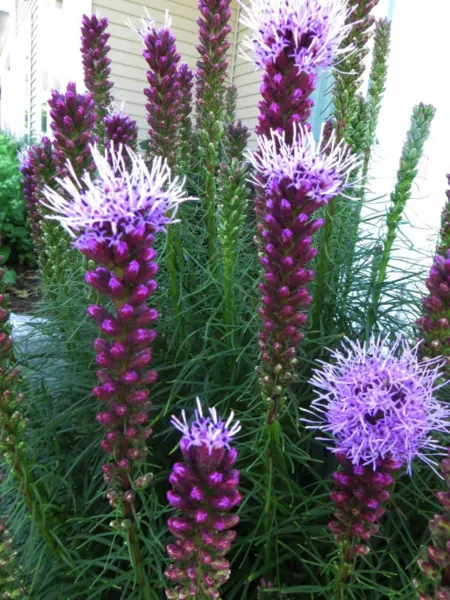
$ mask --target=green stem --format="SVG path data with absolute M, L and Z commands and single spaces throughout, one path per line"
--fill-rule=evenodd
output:
M 215 165 L 211 161 L 206 164 L 207 175 L 206 188 L 206 194 L 205 198 L 206 202 L 206 224 L 208 236 L 208 247 L 210 260 L 214 256 L 216 245 L 216 235 L 215 212 L 215 198 L 216 194 L 215 177 Z
M 315 303 L 313 311 L 313 324 L 312 328 L 317 334 L 321 334 L 322 325 L 321 320 L 326 291 L 326 283 L 328 275 L 330 259 L 330 250 L 333 225 L 336 209 L 336 203 L 337 199 L 333 198 L 328 204 L 325 218 L 317 266 L 317 281 L 315 293 Z
M 180 338 L 184 340 L 186 336 L 186 332 L 184 318 L 180 303 L 180 292 L 178 283 L 178 279 L 176 259 L 176 247 L 177 243 L 175 239 L 175 233 L 171 225 L 167 230 L 167 266 L 172 302 L 178 321 Z

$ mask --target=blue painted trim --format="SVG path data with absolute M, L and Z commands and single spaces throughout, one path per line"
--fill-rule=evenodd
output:
M 395 0 L 389 0 L 388 14 L 387 15 L 388 20 L 392 21 L 395 4 Z

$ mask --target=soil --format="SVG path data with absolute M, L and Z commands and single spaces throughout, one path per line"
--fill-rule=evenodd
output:
M 38 272 L 28 266 L 15 266 L 16 276 L 16 284 L 8 286 L 7 291 L 9 298 L 9 307 L 11 311 L 17 314 L 32 314 L 36 303 L 39 298 L 38 281 Z

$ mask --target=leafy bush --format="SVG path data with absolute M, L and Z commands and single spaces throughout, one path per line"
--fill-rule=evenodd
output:
M 19 160 L 17 154 L 23 147 L 23 142 L 16 140 L 5 133 L 0 132 L 0 235 L 3 239 L 3 245 L 0 250 L 0 255 L 3 255 L 4 259 L 12 264 L 21 264 L 33 261 L 33 249 L 24 198 L 21 186 L 21 176 L 19 170 Z

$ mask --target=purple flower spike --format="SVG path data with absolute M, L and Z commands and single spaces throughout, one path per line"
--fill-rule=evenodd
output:
M 231 446 L 233 437 L 241 430 L 239 422 L 233 423 L 233 412 L 226 422 L 219 417 L 215 409 L 209 409 L 209 416 L 204 416 L 198 399 L 193 423 L 188 424 L 183 410 L 182 421 L 172 416 L 172 423 L 183 435 L 181 442 L 184 463 L 175 463 L 169 480 L 173 488 L 167 495 L 170 505 L 181 512 L 181 516 L 169 518 L 168 525 L 176 540 L 166 548 L 173 562 L 165 573 L 167 579 L 175 584 L 175 588 L 166 590 L 167 599 L 176 600 L 202 597 L 214 599 L 220 598 L 219 587 L 226 582 L 230 574 L 229 562 L 224 558 L 236 536 L 236 532 L 231 529 L 239 523 L 239 517 L 231 512 L 240 503 L 241 497 L 237 489 L 239 481 L 239 472 L 233 468 L 238 454 Z
M 47 137 L 43 137 L 41 141 L 40 145 L 35 145 L 27 149 L 20 157 L 20 171 L 23 177 L 22 186 L 32 233 L 31 234 L 36 250 L 40 249 L 42 242 L 42 233 L 40 224 L 41 218 L 39 210 L 39 202 L 41 190 L 44 185 L 49 185 L 53 177 L 54 161 L 52 143 Z
M 384 505 L 390 497 L 389 489 L 394 482 L 393 476 L 405 463 L 409 474 L 413 459 L 420 458 L 433 468 L 437 464 L 432 457 L 445 451 L 432 436 L 433 431 L 449 434 L 450 428 L 450 407 L 434 398 L 435 391 L 442 386 L 442 362 L 439 358 L 422 363 L 417 359 L 418 347 L 412 348 L 400 336 L 390 349 L 383 339 L 372 339 L 367 348 L 359 342 L 345 341 L 342 350 L 332 351 L 334 365 L 321 361 L 322 368 L 316 370 L 311 382 L 316 391 L 317 397 L 307 412 L 315 416 L 315 420 L 301 419 L 308 423 L 307 428 L 315 428 L 332 435 L 332 445 L 329 449 L 335 453 L 342 469 L 333 474 L 337 489 L 330 494 L 336 508 L 333 521 L 328 526 L 342 545 L 345 562 L 349 564 L 359 555 L 369 553 L 368 540 L 379 530 L 377 522 L 385 512 Z
M 105 115 L 112 101 L 112 97 L 110 93 L 113 83 L 109 80 L 111 60 L 108 58 L 108 54 L 111 49 L 107 44 L 110 34 L 106 32 L 108 25 L 108 20 L 106 17 L 99 19 L 95 14 L 90 17 L 83 15 L 81 31 L 81 48 L 82 60 L 84 71 L 84 80 L 86 87 L 92 94 L 94 98 L 97 110 L 104 114 L 99 114 L 100 120 Z
M 424 314 L 417 322 L 420 333 L 424 340 L 420 351 L 423 358 L 430 358 L 442 355 L 447 358 L 446 376 L 448 376 L 450 361 L 450 245 L 450 189 L 447 193 L 447 201 L 442 216 L 442 222 L 440 232 L 440 241 L 438 253 L 435 257 L 426 282 L 429 292 L 428 296 L 422 299 Z M 450 187 L 450 175 L 446 176 Z
M 199 37 L 200 43 L 196 46 L 201 58 L 197 63 L 197 98 L 200 123 L 211 118 L 208 113 L 212 110 L 214 119 L 219 120 L 223 118 L 225 95 L 226 91 L 224 87 L 228 65 L 226 54 L 231 45 L 227 37 L 231 31 L 231 26 L 229 22 L 231 18 L 231 0 L 198 0 L 198 6 L 201 16 L 197 21 L 199 29 Z
M 151 408 L 147 387 L 156 380 L 157 373 L 149 368 L 152 357 L 150 347 L 157 334 L 152 328 L 159 312 L 147 306 L 148 300 L 158 287 L 154 277 L 157 272 L 156 253 L 153 247 L 155 236 L 174 221 L 178 204 L 187 198 L 178 179 L 171 180 L 171 174 L 166 162 L 158 158 L 148 169 L 143 159 L 127 149 L 131 166 L 129 171 L 121 152 L 112 153 L 112 166 L 108 161 L 110 157 L 101 155 L 95 147 L 91 149 L 98 177 L 93 181 L 88 173 L 80 183 L 72 167 L 68 167 L 71 177 L 58 181 L 63 191 L 61 195 L 47 187 L 44 193 L 46 200 L 42 203 L 52 212 L 45 217 L 59 221 L 75 240 L 74 245 L 88 258 L 97 264 L 96 269 L 86 274 L 86 282 L 107 297 L 115 308 L 110 312 L 99 305 L 90 306 L 88 312 L 98 325 L 103 336 L 95 342 L 98 384 L 92 394 L 102 401 L 102 409 L 96 416 L 97 422 L 107 430 L 101 446 L 110 456 L 111 461 L 104 470 L 104 478 L 110 488 L 107 496 L 113 506 L 122 510 L 125 518 L 134 520 L 134 490 L 143 488 L 150 480 L 150 473 L 135 480 L 137 466 L 147 455 L 147 440 L 152 433 L 148 423 L 148 413 Z
M 256 171 L 256 182 L 265 200 L 257 210 L 261 263 L 265 272 L 265 281 L 260 286 L 262 304 L 259 311 L 263 325 L 259 343 L 262 351 L 262 365 L 259 369 L 264 396 L 273 412 L 270 418 L 275 418 L 278 405 L 292 379 L 291 372 L 296 361 L 296 348 L 302 337 L 301 331 L 307 320 L 305 309 L 311 300 L 306 287 L 315 274 L 306 267 L 317 251 L 312 247 L 312 234 L 320 228 L 322 221 L 313 217 L 314 212 L 343 190 L 356 159 L 350 156 L 348 148 L 342 143 L 325 155 L 320 154 L 320 142 L 316 144 L 310 133 L 299 131 L 294 146 L 287 143 L 284 135 L 272 132 L 270 140 L 259 136 L 259 151 L 249 157 Z
M 337 489 L 331 492 L 331 498 L 335 506 L 334 519 L 329 523 L 329 527 L 338 542 L 342 544 L 345 563 L 350 564 L 359 556 L 367 555 L 370 551 L 368 544 L 371 537 L 376 534 L 379 528 L 378 520 L 386 513 L 384 506 L 390 498 L 389 489 L 393 486 L 395 473 L 402 468 L 402 462 L 387 458 L 376 462 L 376 473 L 371 466 L 356 466 L 342 454 L 338 453 L 337 458 L 342 470 L 335 472 L 333 476 Z
M 331 451 L 342 454 L 355 465 L 370 466 L 376 471 L 379 460 L 392 459 L 406 464 L 408 473 L 411 473 L 412 461 L 417 457 L 432 466 L 437 465 L 432 456 L 442 450 L 432 435 L 433 431 L 449 434 L 450 430 L 450 407 L 434 398 L 435 391 L 446 384 L 438 383 L 442 375 L 442 360 L 438 358 L 428 361 L 420 362 L 418 358 L 418 347 L 410 348 L 405 340 L 399 338 L 390 350 L 383 339 L 372 339 L 367 349 L 361 342 L 346 341 L 341 350 L 332 351 L 333 365 L 321 361 L 322 369 L 316 370 L 311 382 L 316 389 L 317 397 L 312 403 L 310 412 L 316 417 L 317 421 L 308 421 L 308 428 L 317 428 L 332 435 Z
M 53 120 L 51 125 L 54 135 L 55 160 L 57 168 L 57 174 L 61 177 L 67 176 L 67 160 L 70 161 L 75 172 L 79 177 L 85 171 L 91 171 L 94 167 L 89 145 L 96 140 L 93 131 L 96 120 L 94 101 L 91 94 L 78 94 L 75 83 L 68 84 L 66 93 L 62 94 L 53 89 L 49 104 L 51 109 L 50 114 Z
M 176 49 L 176 42 L 175 37 L 171 30 L 171 21 L 166 12 L 166 18 L 164 26 L 157 30 L 153 21 L 143 21 L 143 27 L 140 33 L 144 46 L 143 55 L 149 67 L 147 74 L 148 88 L 143 89 L 148 101 L 146 105 L 149 130 L 151 154 L 167 157 L 170 166 L 174 167 L 175 155 L 179 141 L 178 126 L 182 117 L 180 110 L 181 95 L 178 74 L 178 64 L 181 58 Z
M 187 170 L 190 158 L 190 145 L 192 134 L 192 124 L 190 116 L 193 109 L 192 104 L 192 94 L 194 74 L 187 64 L 183 62 L 178 69 L 178 79 L 180 86 L 180 113 L 181 117 L 180 124 L 180 158 L 183 163 L 184 170 Z
M 128 147 L 135 152 L 137 148 L 138 132 L 136 121 L 131 119 L 130 116 L 121 112 L 113 112 L 105 117 L 104 121 L 105 131 L 105 146 L 110 157 L 109 161 L 112 166 L 112 161 L 111 154 L 121 149 L 123 157 L 129 169 L 133 165 L 125 148 Z
M 109 267 L 112 259 L 124 267 L 120 255 L 125 253 L 128 264 L 134 257 L 131 249 L 140 248 L 143 258 L 150 254 L 147 245 L 142 245 L 149 235 L 164 231 L 167 225 L 173 224 L 180 201 L 188 200 L 178 178 L 171 180 L 171 172 L 166 162 L 161 159 L 155 159 L 149 169 L 142 158 L 128 149 L 127 152 L 132 163 L 132 169 L 128 170 L 124 159 L 119 152 L 113 154 L 113 164 L 94 147 L 90 149 L 99 178 L 92 180 L 88 172 L 82 177 L 83 185 L 78 179 L 72 167 L 68 165 L 71 177 L 57 181 L 67 193 L 63 196 L 49 188 L 45 190 L 42 205 L 51 211 L 47 218 L 59 221 L 64 229 L 75 239 L 74 246 L 94 260 Z
M 261 112 L 256 132 L 269 137 L 271 129 L 286 132 L 288 142 L 292 141 L 294 123 L 305 123 L 311 112 L 312 102 L 309 98 L 316 85 L 318 69 L 329 68 L 338 55 L 344 51 L 339 47 L 352 26 L 346 23 L 349 13 L 347 0 L 307 0 L 300 2 L 296 0 L 251 0 L 249 7 L 241 3 L 243 11 L 241 22 L 253 32 L 252 36 L 246 39 L 244 45 L 254 53 L 254 63 L 265 71 L 261 88 L 263 99 L 259 105 Z

